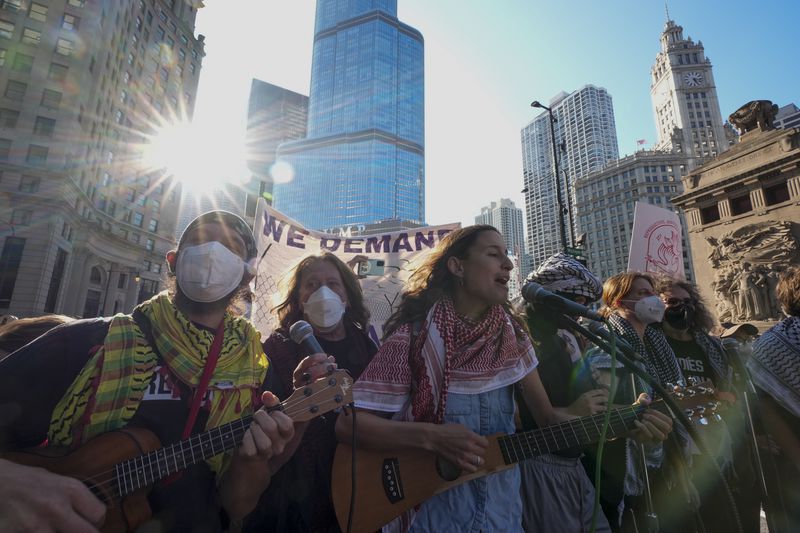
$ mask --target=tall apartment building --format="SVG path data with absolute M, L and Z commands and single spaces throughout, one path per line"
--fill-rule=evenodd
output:
M 142 159 L 142 143 L 162 117 L 193 109 L 204 47 L 203 36 L 194 36 L 195 9 L 187 2 L 155 0 L 30 0 L 11 0 L 0 3 L 0 147 L 0 239 L 0 311 L 25 316 L 54 312 L 87 317 L 127 310 L 159 290 L 165 252 L 174 246 L 175 215 L 180 191 Z
M 780 108 L 775 118 L 774 123 L 774 128 L 785 129 L 800 127 L 800 109 L 795 104 L 791 103 Z
M 619 157 L 612 99 L 606 90 L 592 85 L 587 85 L 569 94 L 563 92 L 555 96 L 548 105 L 551 109 L 556 120 L 555 126 L 556 148 L 560 161 L 559 176 L 564 204 L 572 204 L 572 217 L 566 217 L 565 225 L 569 226 L 571 218 L 574 228 L 575 212 L 573 191 L 575 181 L 592 172 L 603 168 L 605 164 Z M 561 250 L 558 210 L 552 160 L 552 146 L 548 114 L 546 110 L 531 121 L 521 132 L 528 252 L 531 262 L 531 268 L 536 268 L 550 256 Z M 569 231 L 567 227 L 567 242 L 570 243 Z
M 509 254 L 515 258 L 515 269 L 509 284 L 510 298 L 518 295 L 521 289 L 521 282 L 528 273 L 525 269 L 527 264 L 527 255 L 525 251 L 525 245 L 523 229 L 523 211 L 515 206 L 514 202 L 508 199 L 503 198 L 498 202 L 492 201 L 489 206 L 481 207 L 481 213 L 475 217 L 475 224 L 487 224 L 496 228 L 503 237 Z
M 294 180 L 276 184 L 274 190 L 274 207 L 311 228 L 319 229 L 365 225 L 389 219 L 406 220 L 413 224 L 424 224 L 424 86 L 423 37 L 419 31 L 397 19 L 397 0 L 318 0 L 317 4 L 309 102 L 308 135 L 305 140 L 282 144 L 278 156 L 294 167 Z
M 257 79 L 253 79 L 249 99 L 247 132 L 249 160 L 248 165 L 253 175 L 252 190 L 248 197 L 247 214 L 251 216 L 251 210 L 254 206 L 252 198 L 264 197 L 268 202 L 272 203 L 274 181 L 270 170 L 276 160 L 278 146 L 285 142 L 306 138 L 309 97 Z
M 575 190 L 578 231 L 586 234 L 586 256 L 589 269 L 603 279 L 627 270 L 629 250 L 636 201 L 646 202 L 666 209 L 675 210 L 670 202 L 672 198 L 683 193 L 682 177 L 688 173 L 686 155 L 659 151 L 641 151 L 610 163 L 603 169 L 575 181 Z M 694 278 L 685 224 L 682 218 L 684 270 L 688 280 Z
M 670 151 L 686 154 L 690 170 L 700 165 L 728 149 L 730 144 L 722 117 L 710 59 L 706 57 L 702 42 L 683 37 L 683 28 L 671 20 L 667 20 L 660 39 L 661 48 L 651 69 L 651 96 L 658 135 L 657 150 Z

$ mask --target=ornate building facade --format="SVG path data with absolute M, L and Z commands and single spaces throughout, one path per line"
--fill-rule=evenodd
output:
M 778 273 L 790 265 L 797 265 L 800 260 L 800 144 L 800 128 L 772 129 L 758 127 L 743 134 L 739 143 L 722 155 L 691 172 L 683 178 L 684 193 L 673 199 L 673 204 L 685 210 L 691 244 L 697 285 L 708 302 L 713 304 L 720 322 L 767 321 L 779 319 L 782 315 L 775 298 L 775 289 Z
M 203 35 L 194 36 L 195 9 L 188 3 L 153 0 L 82 0 L 18 1 L 0 2 L 0 136 L 0 312 L 28 316 L 51 312 L 88 317 L 128 310 L 160 289 L 165 252 L 172 248 L 179 192 L 158 172 L 146 167 L 142 159 L 142 143 L 161 118 L 193 109 L 204 48 Z

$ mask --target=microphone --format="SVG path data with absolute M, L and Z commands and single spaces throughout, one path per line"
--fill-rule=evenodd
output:
M 522 293 L 524 299 L 531 304 L 560 313 L 567 314 L 573 316 L 582 316 L 597 321 L 604 320 L 598 314 L 587 307 L 578 303 L 558 295 L 547 290 L 537 283 L 529 281 L 523 286 Z
M 307 322 L 303 320 L 298 320 L 289 328 L 289 335 L 292 341 L 301 346 L 308 354 L 319 353 L 324 353 L 324 352 L 314 335 L 312 326 Z

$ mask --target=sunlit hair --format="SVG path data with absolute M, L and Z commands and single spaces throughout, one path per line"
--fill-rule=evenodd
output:
M 690 331 L 700 331 L 708 334 L 715 326 L 715 320 L 706 306 L 704 301 L 694 285 L 686 281 L 673 279 L 666 276 L 656 278 L 655 290 L 660 296 L 670 291 L 675 287 L 685 290 L 693 301 L 695 310 L 693 322 L 690 326 Z
M 10 322 L 0 327 L 0 349 L 10 353 L 24 346 L 46 332 L 55 327 L 74 320 L 69 316 L 57 314 L 52 314 L 35 317 L 18 319 Z
M 452 296 L 458 283 L 459 278 L 451 273 L 447 266 L 448 261 L 452 256 L 463 260 L 467 258 L 478 237 L 482 232 L 491 231 L 499 233 L 495 227 L 488 225 L 475 225 L 455 230 L 444 237 L 413 273 L 408 280 L 399 305 L 384 325 L 384 339 L 404 324 L 424 320 L 432 306 L 445 296 Z M 519 315 L 512 312 L 509 302 L 504 302 L 504 307 L 515 320 L 526 330 L 526 325 Z
M 284 300 L 271 310 L 277 315 L 280 327 L 288 328 L 295 322 L 303 318 L 303 313 L 300 303 L 300 291 L 303 273 L 306 269 L 323 261 L 327 262 L 336 267 L 341 277 L 347 295 L 348 305 L 344 317 L 366 330 L 369 319 L 369 312 L 364 304 L 362 291 L 355 273 L 340 259 L 335 255 L 329 252 L 324 252 L 317 255 L 310 255 L 304 258 L 291 270 L 286 274 L 286 278 L 280 282 L 283 287 Z
M 634 282 L 639 279 L 643 279 L 649 282 L 651 286 L 655 286 L 655 282 L 652 276 L 646 273 L 632 271 L 617 274 L 607 279 L 604 283 L 602 297 L 603 306 L 600 311 L 600 314 L 605 317 L 615 314 L 621 307 L 618 302 L 624 298 L 629 294 L 632 289 Z
M 800 316 L 800 268 L 796 267 L 792 267 L 781 273 L 776 289 L 777 300 L 789 316 Z

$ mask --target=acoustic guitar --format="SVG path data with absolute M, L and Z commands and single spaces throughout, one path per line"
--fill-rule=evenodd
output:
M 24 465 L 40 467 L 54 473 L 79 479 L 108 507 L 102 531 L 111 533 L 134 530 L 152 516 L 146 497 L 154 483 L 204 460 L 238 447 L 253 418 L 251 415 L 164 447 L 151 431 L 140 428 L 124 428 L 97 436 L 78 448 L 70 451 L 57 448 L 39 448 L 2 454 L 2 458 Z M 340 369 L 294 392 L 288 399 L 267 411 L 281 410 L 295 422 L 307 421 L 351 402 L 353 378 L 346 371 Z
M 489 443 L 482 467 L 474 473 L 463 474 L 458 467 L 428 451 L 416 449 L 374 452 L 358 448 L 355 455 L 356 467 L 356 498 L 353 513 L 352 532 L 374 532 L 405 512 L 435 495 L 468 481 L 511 468 L 518 462 L 540 455 L 584 447 L 599 441 L 605 412 L 525 432 L 488 436 Z M 332 497 L 339 525 L 343 531 L 347 530 L 351 498 L 352 447 L 341 442 L 337 448 L 332 471 Z M 671 396 L 692 421 L 706 424 L 715 420 L 716 401 L 713 386 L 709 381 L 693 386 L 677 390 Z M 670 414 L 662 399 L 647 406 L 636 404 L 612 410 L 608 434 L 609 438 L 623 437 L 635 427 L 633 423 L 645 409 L 651 408 Z

